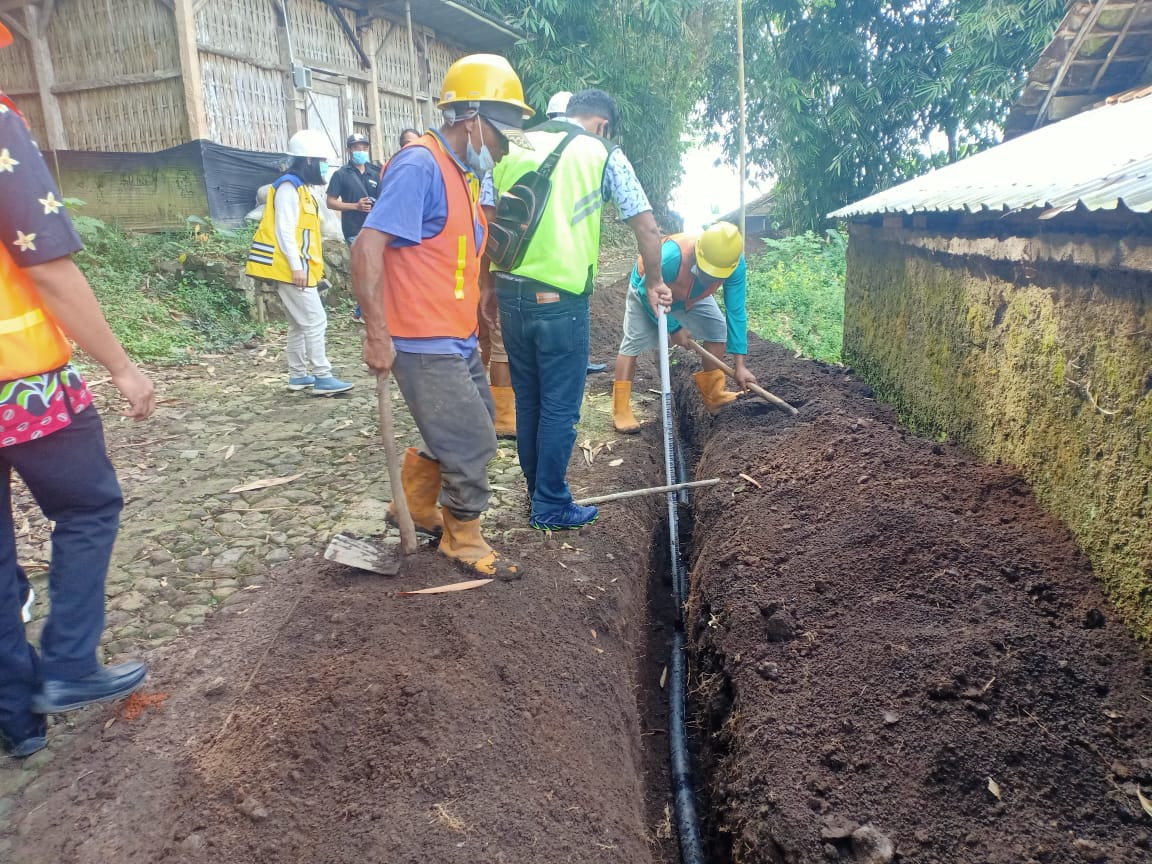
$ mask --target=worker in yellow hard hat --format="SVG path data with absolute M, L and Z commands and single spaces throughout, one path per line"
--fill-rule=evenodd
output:
M 395 154 L 384 169 L 377 200 L 352 248 L 352 281 L 366 326 L 364 361 L 379 374 L 393 374 L 424 441 L 424 451 L 409 448 L 402 467 L 402 485 L 417 529 L 442 536 L 438 549 L 443 554 L 483 576 L 518 579 L 520 568 L 494 551 L 481 535 L 480 518 L 491 498 L 486 466 L 496 453 L 493 401 L 478 350 L 479 269 L 487 238 L 487 221 L 478 201 L 480 181 L 508 151 L 510 141 L 530 146 L 522 134 L 524 120 L 534 112 L 525 102 L 521 82 L 505 58 L 480 53 L 462 58 L 447 71 L 439 104 L 445 120 L 439 130 L 431 130 Z
M 669 342 L 684 346 L 695 336 L 711 354 L 719 358 L 727 351 L 733 355 L 737 382 L 745 389 L 757 379 L 744 363 L 747 350 L 746 273 L 742 236 L 734 225 L 719 221 L 699 235 L 677 234 L 667 237 L 662 244 L 662 274 L 665 283 L 671 288 L 674 300 L 668 315 Z M 629 435 L 640 430 L 630 404 L 637 355 L 657 348 L 658 331 L 655 301 L 646 294 L 643 261 L 639 259 L 632 272 L 623 323 L 624 334 L 615 366 L 613 417 L 615 430 Z M 715 413 L 739 395 L 725 389 L 725 372 L 707 360 L 702 371 L 695 374 L 695 381 L 710 413 Z M 722 312 L 713 295 L 723 288 L 725 305 Z

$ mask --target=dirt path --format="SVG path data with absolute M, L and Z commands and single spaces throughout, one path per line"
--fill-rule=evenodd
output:
M 299 399 L 283 395 L 275 345 L 161 374 L 165 411 L 146 428 L 111 422 L 109 437 L 131 504 L 112 582 L 108 652 L 143 651 L 153 663 L 148 706 L 83 711 L 52 729 L 52 748 L 22 765 L 0 766 L 0 859 L 22 862 L 194 861 L 263 862 L 665 861 L 668 836 L 659 776 L 664 741 L 659 708 L 638 697 L 638 675 L 658 675 L 647 660 L 648 550 L 655 518 L 652 501 L 605 507 L 594 530 L 549 541 L 526 528 L 523 485 L 510 445 L 492 465 L 497 496 L 487 529 L 504 550 L 524 561 L 529 578 L 456 595 L 400 598 L 395 592 L 460 580 L 460 573 L 425 548 L 396 580 L 358 576 L 314 558 L 332 530 L 389 497 L 376 432 L 370 380 L 355 361 L 358 346 L 350 329 L 339 328 L 333 351 L 361 388 L 351 399 Z M 660 474 L 643 440 L 615 441 L 605 378 L 591 378 L 581 437 L 597 455 L 590 466 L 579 453 L 571 477 L 578 495 L 646 485 Z M 596 297 L 595 356 L 615 348 L 619 288 Z M 231 496 L 235 484 L 304 473 L 291 484 Z M 30 515 L 23 555 L 35 556 L 39 524 Z M 403 411 L 396 417 L 402 437 L 414 438 Z M 619 278 L 623 262 L 606 268 L 605 279 Z
M 696 709 L 711 805 L 715 860 L 754 864 L 802 864 L 830 860 L 1005 864 L 1044 862 L 1146 862 L 1152 859 L 1151 818 L 1141 810 L 1137 787 L 1152 795 L 1152 659 L 1119 624 L 1068 532 L 1041 512 L 1025 483 L 1007 468 L 981 464 L 960 449 L 915 438 L 896 425 L 891 412 L 844 372 L 793 359 L 786 351 L 760 342 L 750 361 L 783 397 L 806 403 L 795 421 L 747 403 L 712 422 L 696 413 L 687 422 L 701 451 L 699 474 L 742 481 L 737 489 L 717 487 L 697 497 L 693 578 Z M 679 394 L 686 405 L 691 391 L 683 375 Z

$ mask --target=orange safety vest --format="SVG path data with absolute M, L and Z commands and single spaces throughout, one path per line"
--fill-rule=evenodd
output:
M 437 136 L 428 133 L 408 146 L 426 148 L 435 158 L 444 182 L 447 202 L 447 216 L 443 231 L 412 246 L 388 246 L 383 255 L 385 286 L 383 300 L 388 330 L 394 338 L 449 338 L 467 339 L 477 332 L 478 320 L 480 258 L 487 240 L 487 222 L 478 202 L 478 184 L 473 176 L 465 174 Z M 477 227 L 482 235 L 479 247 L 476 242 Z
M 697 276 L 691 270 L 696 264 L 696 245 L 699 235 L 681 234 L 668 235 L 662 242 L 671 241 L 677 245 L 681 253 L 679 270 L 675 279 L 667 283 L 673 294 L 674 302 L 683 302 L 685 309 L 691 309 L 696 303 L 716 293 L 723 284 L 723 279 L 705 285 L 704 291 L 692 296 L 692 290 L 696 283 Z M 638 259 L 638 272 L 643 278 L 644 270 L 643 259 Z M 706 274 L 701 273 L 700 276 L 707 278 Z
M 14 259 L 5 245 L 0 244 L 0 381 L 10 381 L 58 369 L 68 363 L 71 356 L 70 345 L 55 320 L 43 305 L 35 285 Z M 4 94 L 0 93 L 0 102 L 19 115 L 15 105 Z

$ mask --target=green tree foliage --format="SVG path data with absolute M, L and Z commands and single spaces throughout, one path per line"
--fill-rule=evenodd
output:
M 744 0 L 749 151 L 750 164 L 777 178 L 775 196 L 778 218 L 784 227 L 797 231 L 820 226 L 830 210 L 922 172 L 933 162 L 952 160 L 993 143 L 1030 67 L 1052 34 L 1065 8 L 1065 0 Z M 734 24 L 719 32 L 707 73 L 711 82 L 706 116 L 733 156 L 738 105 L 736 70 L 731 50 Z M 928 135 L 936 130 L 947 135 L 948 151 L 934 160 L 927 153 Z
M 667 223 L 666 201 L 681 177 L 682 136 L 691 113 L 703 94 L 704 59 L 713 34 L 705 8 L 711 4 L 700 0 L 472 0 L 485 11 L 500 16 L 527 34 L 510 58 L 525 84 L 528 101 L 542 114 L 551 94 L 559 90 L 576 91 L 591 87 L 603 89 L 617 99 L 622 115 L 620 142 L 635 167 L 659 219 Z

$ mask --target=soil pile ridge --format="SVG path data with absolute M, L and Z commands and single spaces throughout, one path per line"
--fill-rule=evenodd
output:
M 747 401 L 711 422 L 696 413 L 687 424 L 702 450 L 697 476 L 750 477 L 741 491 L 724 484 L 697 496 L 692 608 L 697 715 L 703 727 L 703 762 L 712 801 L 716 859 L 748 864 L 902 860 L 935 864 L 1150 860 L 1149 820 L 1136 797 L 1137 785 L 1152 791 L 1152 710 L 1149 654 L 1120 626 L 1068 532 L 1041 512 L 1025 483 L 1008 468 L 981 464 L 961 449 L 913 437 L 847 373 L 807 362 L 761 342 L 749 360 L 768 388 L 805 409 L 792 421 Z M 691 380 L 679 375 L 681 404 L 691 404 Z

